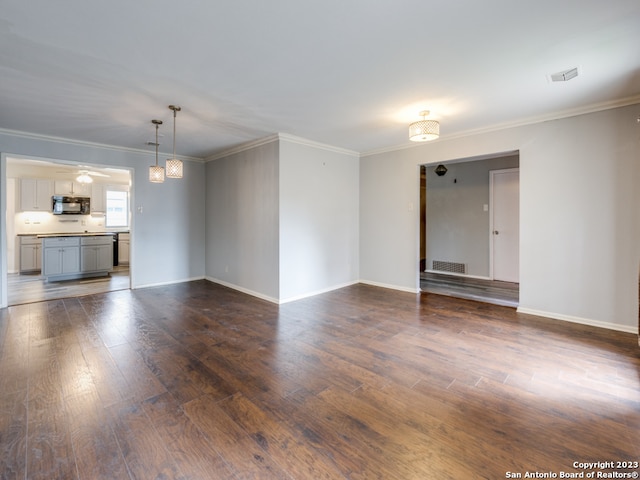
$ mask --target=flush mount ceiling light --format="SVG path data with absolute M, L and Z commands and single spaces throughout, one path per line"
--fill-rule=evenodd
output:
M 155 126 L 156 131 L 155 152 L 155 165 L 149 166 L 149 181 L 153 183 L 163 183 L 165 175 L 164 168 L 158 165 L 158 145 L 159 147 L 158 138 L 158 130 L 159 126 L 163 123 L 161 120 L 152 120 L 152 122 Z
M 167 159 L 166 164 L 166 178 L 183 178 L 183 162 L 176 158 L 175 137 L 176 139 L 176 112 L 181 110 L 181 106 L 170 105 L 167 107 L 173 111 L 173 155 L 171 159 Z
M 80 173 L 78 177 L 76 177 L 76 181 L 82 184 L 89 184 L 93 182 L 93 178 L 90 176 L 88 171 L 81 171 L 78 173 Z
M 409 137 L 411 141 L 420 142 L 433 140 L 439 138 L 439 122 L 435 120 L 427 120 L 426 118 L 430 112 L 428 111 L 421 111 L 420 115 L 423 119 L 410 124 L 409 129 Z

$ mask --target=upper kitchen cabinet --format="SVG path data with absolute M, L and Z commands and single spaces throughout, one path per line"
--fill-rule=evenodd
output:
M 21 211 L 39 211 L 50 212 L 52 207 L 51 198 L 53 194 L 52 180 L 42 179 L 37 179 L 25 178 L 20 180 L 20 207 Z
M 54 187 L 55 195 L 78 196 L 91 196 L 91 184 L 81 183 L 68 180 L 54 180 Z
M 106 213 L 106 195 L 107 185 L 93 182 L 91 185 L 91 213 Z

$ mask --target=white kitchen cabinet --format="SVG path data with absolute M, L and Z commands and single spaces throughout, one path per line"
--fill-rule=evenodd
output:
M 113 237 L 110 235 L 102 236 L 90 236 L 81 238 L 81 273 L 102 271 L 107 272 L 112 270 L 113 266 Z
M 19 269 L 21 273 L 40 271 L 41 269 L 41 261 L 42 257 L 41 246 L 42 242 L 37 236 L 33 235 L 33 236 L 20 236 L 20 265 Z
M 90 196 L 91 192 L 92 184 L 87 184 L 76 182 L 69 180 L 54 180 L 54 189 L 55 195 L 78 196 Z
M 52 208 L 52 181 L 44 179 L 34 179 L 26 178 L 20 180 L 20 211 L 39 211 L 50 212 Z
M 106 213 L 106 194 L 107 186 L 103 184 L 97 183 L 93 183 L 91 186 L 91 213 Z
M 130 260 L 130 233 L 119 233 L 118 250 L 118 263 L 121 265 L 128 265 Z
M 43 273 L 44 277 L 57 276 L 72 275 L 80 273 L 80 241 L 79 237 L 53 237 L 51 238 L 44 238 L 42 247 L 43 255 L 42 265 L 43 269 Z

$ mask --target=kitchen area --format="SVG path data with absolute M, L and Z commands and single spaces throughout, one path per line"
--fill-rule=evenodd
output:
M 12 305 L 105 292 L 130 288 L 129 261 L 130 229 L 130 172 L 126 170 L 62 163 L 39 159 L 7 158 L 7 228 L 8 304 Z

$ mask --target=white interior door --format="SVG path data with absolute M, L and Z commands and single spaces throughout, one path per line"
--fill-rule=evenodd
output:
M 496 280 L 519 283 L 519 169 L 510 169 L 490 171 L 490 183 L 491 241 L 491 277 Z

